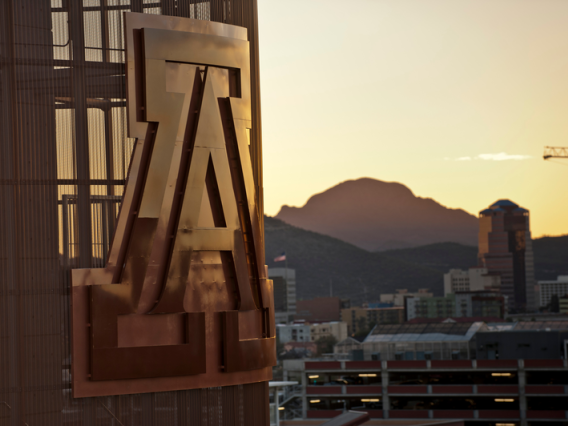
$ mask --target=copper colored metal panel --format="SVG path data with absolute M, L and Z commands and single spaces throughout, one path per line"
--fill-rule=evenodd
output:
M 116 332 L 94 336 L 96 341 L 117 337 L 111 349 L 183 350 L 186 341 L 201 338 L 188 336 L 185 319 L 194 314 L 203 318 L 203 331 L 215 334 L 205 342 L 208 364 L 223 366 L 223 312 L 240 310 L 239 286 L 234 278 L 237 269 L 249 278 L 255 313 L 241 315 L 238 341 L 273 336 L 267 284 L 259 284 L 265 276 L 262 225 L 262 164 L 258 54 L 258 30 L 255 0 L 120 0 L 1 0 L 0 5 L 0 424 L 12 425 L 208 425 L 268 425 L 268 368 L 228 374 L 220 368 L 207 371 L 208 381 L 200 375 L 119 380 L 122 391 L 118 392 L 115 382 L 90 378 L 91 328 L 89 286 L 131 287 L 129 291 L 119 295 L 116 313 L 127 307 L 126 314 L 117 315 L 112 325 L 104 317 L 102 327 Z M 145 109 L 125 110 L 131 82 L 139 81 L 140 107 L 144 107 L 144 80 L 129 77 L 144 71 L 145 58 L 127 64 L 130 54 L 140 50 L 145 19 L 151 20 L 160 14 L 168 24 L 160 30 L 195 29 L 198 33 L 231 38 L 249 43 L 250 109 L 247 115 L 232 115 L 232 103 L 241 101 L 239 69 L 166 61 L 166 92 L 184 94 L 172 155 L 175 159 L 194 138 L 199 105 L 205 74 L 214 70 L 225 93 L 219 107 L 226 145 L 231 183 L 239 207 L 238 214 L 244 244 L 235 251 L 192 251 L 182 312 L 157 314 L 152 311 L 161 295 L 170 266 L 170 258 L 163 262 L 159 248 L 176 232 L 180 202 L 175 194 L 185 186 L 165 187 L 158 217 L 137 217 L 159 122 L 145 122 Z M 222 227 L 225 216 L 212 159 L 208 162 L 198 227 Z M 94 384 L 98 394 L 116 396 L 72 398 L 72 381 L 79 376 L 79 391 L 89 394 L 85 383 Z M 125 39 L 123 15 L 129 11 L 140 12 L 133 37 Z M 250 155 L 250 169 L 235 155 L 242 140 Z M 191 155 L 180 156 L 179 173 L 188 173 Z M 71 269 L 79 268 L 77 277 L 86 286 L 71 288 Z M 128 136 L 130 114 L 139 118 L 137 131 Z M 136 356 L 126 355 L 125 368 L 136 368 Z M 140 245 L 135 251 L 132 236 L 141 230 Z M 199 389 L 186 390 L 188 376 Z M 172 218 L 161 214 L 169 202 Z M 155 369 L 176 367 L 157 362 Z M 171 166 L 165 181 L 176 175 Z M 83 356 L 72 356 L 73 347 Z
M 220 34 L 232 33 L 218 25 L 199 34 L 200 25 L 186 25 L 183 30 L 162 29 L 181 19 L 126 14 L 126 40 L 141 36 L 142 43 L 134 44 L 134 61 L 145 69 L 134 78 L 142 78 L 142 98 L 135 88 L 129 88 L 128 110 L 143 108 L 142 120 L 147 124 L 144 141 L 132 167 L 135 176 L 127 185 L 129 208 L 121 211 L 117 225 L 121 233 L 114 237 L 106 269 L 76 270 L 72 274 L 73 321 L 79 323 L 73 330 L 73 393 L 74 397 L 128 393 L 133 385 L 139 382 L 141 389 L 152 389 L 152 383 L 144 384 L 143 379 L 157 378 L 160 391 L 266 380 L 276 362 L 272 283 L 266 277 L 266 267 L 258 267 L 262 250 L 261 224 L 246 131 L 251 124 L 249 42 Z M 119 326 L 119 318 L 126 318 L 131 324 L 145 324 L 142 337 L 131 337 L 131 329 Z M 180 326 L 161 318 L 172 314 L 183 314 L 184 340 L 179 342 Z M 193 253 L 219 253 L 216 262 L 204 262 Z M 215 310 L 225 305 L 232 299 L 237 310 Z M 84 308 L 89 311 L 88 324 L 81 324 Z M 124 259 L 122 271 L 118 271 L 115 259 Z M 203 304 L 198 302 L 217 297 L 222 301 Z M 230 78 L 230 70 L 238 70 L 238 78 Z M 219 287 L 219 292 L 210 293 L 210 286 Z M 178 341 L 177 345 L 159 343 L 165 341 Z M 139 18 L 146 26 L 135 25 Z M 185 292 L 191 290 L 189 301 Z M 83 334 L 89 334 L 88 344 Z

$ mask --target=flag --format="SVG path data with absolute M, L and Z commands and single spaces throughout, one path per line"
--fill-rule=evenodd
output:
M 281 255 L 274 258 L 274 262 L 276 262 L 285 261 L 286 259 L 286 253 L 284 252 L 283 251 Z

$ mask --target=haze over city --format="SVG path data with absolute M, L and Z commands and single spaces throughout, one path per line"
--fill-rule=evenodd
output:
M 568 234 L 566 215 L 568 198 L 560 191 L 568 176 L 567 163 L 542 160 L 543 147 L 568 145 L 568 57 L 565 53 L 568 46 L 568 2 L 548 0 L 538 1 L 517 0 L 461 2 L 447 0 L 369 1 L 344 2 L 328 0 L 274 2 L 266 0 L 259 2 L 261 81 L 263 122 L 265 212 L 275 216 L 283 205 L 302 206 L 308 198 L 345 180 L 366 177 L 403 183 L 419 197 L 430 197 L 450 208 L 461 208 L 474 215 L 498 199 L 508 198 L 530 210 L 532 236 Z

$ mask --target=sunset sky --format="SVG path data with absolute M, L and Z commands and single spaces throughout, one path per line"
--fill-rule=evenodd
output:
M 266 214 L 275 215 L 283 204 L 302 206 L 310 196 L 351 178 L 367 177 L 403 183 L 418 196 L 432 198 L 446 206 L 475 214 L 499 198 L 508 198 L 530 210 L 533 236 L 568 234 L 568 160 L 543 161 L 543 146 L 568 146 L 568 0 L 259 0 L 261 76 Z

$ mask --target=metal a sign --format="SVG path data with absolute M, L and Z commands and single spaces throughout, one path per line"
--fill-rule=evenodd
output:
M 250 60 L 246 29 L 207 21 L 126 12 L 125 21 L 129 136 L 137 138 L 116 230 L 105 269 L 78 269 L 72 271 L 72 380 L 74 397 L 81 397 L 163 391 L 231 385 L 271 380 L 271 367 L 276 364 L 273 289 L 261 259 L 262 241 L 257 193 L 249 149 L 251 122 Z

